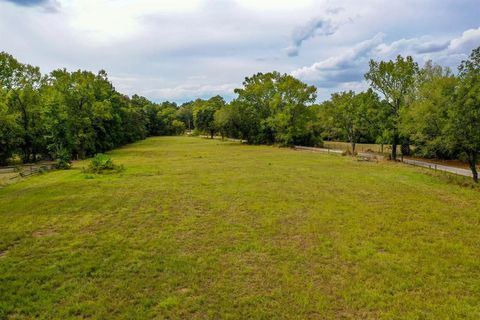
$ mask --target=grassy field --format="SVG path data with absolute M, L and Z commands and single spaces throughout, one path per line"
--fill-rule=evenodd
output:
M 52 172 L 0 188 L 0 319 L 55 319 L 78 318 L 111 319 L 400 319 L 480 319 L 480 194 L 478 190 L 457 185 L 413 167 L 387 162 L 381 163 L 355 162 L 353 158 L 195 138 L 165 137 L 149 139 L 111 152 L 114 162 L 125 165 L 125 172 L 108 175 L 90 175 L 80 171 L 88 162 L 77 162 L 72 170 Z

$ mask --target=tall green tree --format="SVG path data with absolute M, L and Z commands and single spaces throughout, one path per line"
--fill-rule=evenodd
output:
M 408 107 L 408 97 L 413 93 L 415 86 L 416 75 L 418 71 L 418 66 L 411 56 L 404 58 L 399 55 L 395 61 L 381 61 L 379 62 L 371 60 L 369 64 L 370 69 L 365 75 L 365 79 L 369 82 L 371 87 L 383 95 L 388 106 L 389 106 L 388 121 L 389 126 L 386 128 L 391 136 L 392 150 L 391 156 L 394 161 L 397 157 L 397 146 L 400 142 L 400 131 L 399 127 L 400 121 L 400 114 L 403 108 Z
M 145 109 L 143 105 L 138 105 L 133 102 L 133 98 L 131 100 L 126 96 L 118 94 L 116 96 L 118 100 L 114 105 L 119 105 L 119 110 L 118 115 L 120 118 L 120 124 L 118 130 L 120 138 L 119 145 L 133 142 L 144 139 L 150 135 L 148 126 L 149 120 Z
M 13 154 L 21 143 L 20 128 L 17 121 L 17 115 L 9 112 L 8 108 L 7 99 L 7 94 L 4 89 L 0 88 L 0 165 L 6 165 L 8 160 Z
M 201 132 L 208 133 L 212 139 L 216 133 L 215 116 L 215 112 L 225 106 L 225 100 L 220 96 L 215 96 L 207 100 L 203 100 L 197 99 L 194 104 L 193 112 L 195 128 Z
M 184 123 L 187 130 L 190 131 L 194 129 L 194 122 L 193 111 L 194 103 L 195 102 L 191 101 L 189 102 L 183 103 L 180 107 L 177 112 L 177 118 Z
M 308 85 L 289 75 L 284 75 L 279 78 L 278 83 L 275 83 L 276 91 L 270 106 L 273 110 L 273 114 L 268 118 L 266 122 L 271 128 L 275 135 L 275 142 L 285 146 L 297 144 L 304 145 L 316 144 L 315 135 L 311 130 L 314 117 L 314 112 L 310 107 L 314 102 L 316 98 L 316 88 Z
M 238 96 L 233 105 L 235 110 L 236 118 L 246 122 L 244 125 L 238 125 L 244 137 L 251 143 L 278 143 L 282 145 L 303 144 L 317 144 L 318 135 L 314 128 L 315 111 L 310 108 L 316 98 L 316 88 L 308 85 L 289 75 L 274 72 L 266 73 L 259 73 L 245 79 L 242 88 L 234 89 Z
M 444 134 L 445 126 L 448 120 L 448 113 L 450 108 L 454 102 L 455 89 L 458 83 L 457 79 L 449 69 L 436 65 L 429 61 L 425 65 L 418 73 L 417 89 L 409 108 L 402 110 L 401 114 L 400 131 L 405 136 L 410 136 L 415 146 L 415 154 L 419 156 L 430 158 L 452 158 L 457 156 L 456 151 L 452 149 L 447 145 Z
M 214 115 L 214 124 L 216 128 L 217 132 L 219 132 L 223 140 L 226 136 L 230 136 L 235 138 L 237 136 L 233 122 L 234 119 L 232 106 L 229 104 L 217 110 Z
M 178 108 L 176 104 L 168 101 L 162 103 L 157 114 L 157 120 L 159 128 L 158 135 L 175 135 L 183 131 L 184 126 L 180 126 L 178 122 Z
M 18 114 L 16 118 L 20 127 L 22 157 L 25 162 L 36 161 L 36 154 L 41 150 L 42 140 L 41 124 L 39 123 L 41 106 L 40 105 L 40 97 L 39 90 L 42 84 L 42 76 L 38 67 L 20 63 L 12 56 L 3 52 L 0 55 L 0 82 L 3 88 L 9 92 L 7 102 L 10 112 Z
M 375 118 L 372 114 L 378 102 L 376 95 L 370 90 L 359 94 L 356 94 L 352 91 L 337 93 L 332 94 L 331 100 L 331 104 L 329 108 L 331 127 L 338 131 L 350 142 L 353 154 L 355 153 L 356 145 L 362 137 L 368 135 L 370 129 L 371 131 L 375 125 Z
M 472 51 L 469 59 L 462 61 L 459 67 L 459 81 L 454 95 L 455 103 L 452 104 L 448 112 L 448 119 L 445 132 L 446 141 L 450 148 L 460 150 L 461 154 L 465 156 L 468 161 L 475 182 L 478 182 L 478 176 L 477 167 L 480 150 L 480 46 Z
M 146 117 L 146 124 L 148 135 L 158 135 L 161 130 L 160 125 L 158 121 L 157 115 L 160 110 L 160 106 L 159 105 L 148 100 L 147 98 L 135 94 L 131 97 L 130 101 L 132 108 L 136 110 L 142 110 Z
M 53 159 L 57 159 L 59 155 L 67 154 L 70 158 L 74 144 L 72 130 L 73 125 L 69 116 L 69 111 L 65 103 L 64 96 L 52 86 L 45 86 L 42 90 L 42 97 L 41 102 L 43 107 L 42 114 L 42 123 L 45 134 L 46 153 Z
M 145 98 L 134 95 L 131 99 L 115 90 L 106 72 L 102 70 L 97 73 L 79 70 L 71 73 L 65 69 L 56 70 L 43 77 L 39 68 L 21 63 L 9 54 L 2 52 L 0 56 L 0 162 L 4 163 L 13 155 L 20 155 L 24 162 L 33 161 L 40 158 L 81 158 L 141 139 L 154 134 L 171 134 L 185 131 L 183 123 L 178 120 L 176 105 L 170 103 L 156 104 Z

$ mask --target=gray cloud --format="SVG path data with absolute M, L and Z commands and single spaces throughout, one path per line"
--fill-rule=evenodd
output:
M 19 6 L 28 7 L 42 7 L 45 11 L 46 12 L 57 12 L 60 7 L 59 1 L 55 0 L 3 0 L 3 1 L 12 3 Z
M 430 53 L 435 52 L 437 52 L 445 50 L 449 46 L 450 42 L 446 41 L 447 42 L 428 42 L 416 45 L 415 51 L 420 54 Z
M 58 67 L 93 70 L 106 69 L 117 89 L 126 94 L 140 93 L 153 100 L 173 99 L 179 102 L 201 96 L 220 94 L 228 96 L 232 87 L 241 86 L 243 78 L 257 72 L 279 71 L 288 73 L 293 70 L 306 82 L 319 86 L 319 99 L 328 98 L 330 92 L 352 88 L 359 90 L 364 86 L 362 79 L 370 58 L 378 60 L 392 59 L 398 54 L 411 54 L 419 62 L 431 59 L 455 70 L 458 63 L 468 55 L 472 48 L 480 44 L 480 32 L 477 14 L 478 0 L 467 0 L 460 4 L 454 0 L 416 2 L 412 0 L 393 2 L 385 0 L 339 0 L 334 2 L 339 8 L 327 9 L 332 2 L 328 0 L 264 1 L 244 0 L 164 0 L 160 1 L 146 0 L 125 1 L 99 0 L 92 1 L 76 0 L 35 1 L 22 4 L 12 0 L 0 0 L 0 51 L 10 52 L 21 61 L 40 66 L 45 74 Z M 302 52 L 293 60 L 283 51 L 288 44 L 292 54 Z M 49 5 L 59 9 L 56 14 L 45 14 Z M 379 40 L 371 37 L 380 32 L 387 34 Z M 391 10 L 395 15 L 385 15 L 385 10 Z
M 389 44 L 384 44 L 380 45 L 378 49 L 380 54 L 388 54 L 392 52 L 405 55 L 410 54 L 423 54 L 439 52 L 444 50 L 448 48 L 450 44 L 450 40 L 442 41 L 432 41 L 427 38 L 429 37 L 421 37 L 419 38 L 403 39 L 395 41 Z
M 36 6 L 48 4 L 49 0 L 5 0 L 3 1 L 11 2 L 18 5 L 23 6 Z
M 335 25 L 328 19 L 318 18 L 314 18 L 304 25 L 299 27 L 295 28 L 292 34 L 291 39 L 292 42 L 290 46 L 285 49 L 287 55 L 291 57 L 298 56 L 300 48 L 303 42 L 307 40 L 316 36 L 328 36 L 334 34 L 339 27 Z
M 341 7 L 336 7 L 332 8 L 327 8 L 326 12 L 330 14 L 337 14 L 345 10 L 345 8 Z

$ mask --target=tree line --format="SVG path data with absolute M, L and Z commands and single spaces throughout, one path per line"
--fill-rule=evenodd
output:
M 369 70 L 364 76 L 371 88 L 366 92 L 356 94 L 352 91 L 333 94 L 330 100 L 323 103 L 320 111 L 326 125 L 324 133 L 335 139 L 349 141 L 355 151 L 355 143 L 361 142 L 374 143 L 391 143 L 391 159 L 397 159 L 397 146 L 399 146 L 403 155 L 414 155 L 427 158 L 448 159 L 459 159 L 467 161 L 471 169 L 474 181 L 478 181 L 477 167 L 480 150 L 480 47 L 472 51 L 469 58 L 460 63 L 457 74 L 446 68 L 428 61 L 421 69 L 411 56 L 404 58 L 399 56 L 393 61 L 370 61 Z
M 237 97 L 229 103 L 197 103 L 194 108 L 194 120 L 197 129 L 209 133 L 212 137 L 216 133 L 226 136 L 245 140 L 249 143 L 262 144 L 321 146 L 323 140 L 349 141 L 353 154 L 357 143 L 391 144 L 391 159 L 396 160 L 398 148 L 402 155 L 414 155 L 429 158 L 466 160 L 469 164 L 474 180 L 478 181 L 477 167 L 480 150 L 480 47 L 472 51 L 471 55 L 459 65 L 457 74 L 446 68 L 429 61 L 421 68 L 410 55 L 406 57 L 398 56 L 394 61 L 371 61 L 365 77 L 370 89 L 359 93 L 348 91 L 333 93 L 329 100 L 316 104 L 316 87 L 308 85 L 289 75 L 273 72 L 264 74 L 260 73 L 246 78 L 242 88 L 235 89 Z
M 143 97 L 136 95 L 129 97 L 116 91 L 104 70 L 95 74 L 88 71 L 78 71 L 70 72 L 64 69 L 53 70 L 49 75 L 42 75 L 38 67 L 20 63 L 12 56 L 3 52 L 0 55 L 0 164 L 4 165 L 13 157 L 17 157 L 23 162 L 32 162 L 42 159 L 81 159 L 153 135 L 170 135 L 184 133 L 186 126 L 178 106 L 172 102 L 154 103 Z
M 315 86 L 308 85 L 290 75 L 275 72 L 258 73 L 246 78 L 241 87 L 234 90 L 236 97 L 228 103 L 220 96 L 187 102 L 179 106 L 172 102 L 155 103 L 137 95 L 130 97 L 117 92 L 103 70 L 99 72 L 56 70 L 47 75 L 42 75 L 38 67 L 20 63 L 8 53 L 0 53 L 0 163 L 4 164 L 16 155 L 25 162 L 34 161 L 40 158 L 82 158 L 154 135 L 171 135 L 182 134 L 186 131 L 241 139 L 253 144 L 264 144 L 320 146 L 324 140 L 348 141 L 354 154 L 357 143 L 378 143 L 391 145 L 391 159 L 397 159 L 397 148 L 404 155 L 416 154 L 423 157 L 447 159 L 462 159 L 469 163 L 474 179 L 479 180 L 476 168 L 480 151 L 480 47 L 459 65 L 457 75 L 449 69 L 429 61 L 422 68 L 410 56 L 388 61 L 370 61 L 365 78 L 371 88 L 359 93 L 348 91 L 333 93 L 330 99 L 319 104 Z

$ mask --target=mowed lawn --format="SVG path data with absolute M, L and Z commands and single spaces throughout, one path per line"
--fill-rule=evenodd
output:
M 88 162 L 77 162 L 72 170 L 51 172 L 0 189 L 0 319 L 56 319 L 79 318 L 108 319 L 445 319 L 480 319 L 480 192 L 403 164 L 358 162 L 353 158 L 304 152 L 268 146 L 249 146 L 231 142 L 185 137 L 162 137 L 148 139 L 111 152 L 114 161 L 125 166 L 124 173 L 108 175 L 89 175 L 80 171 Z

